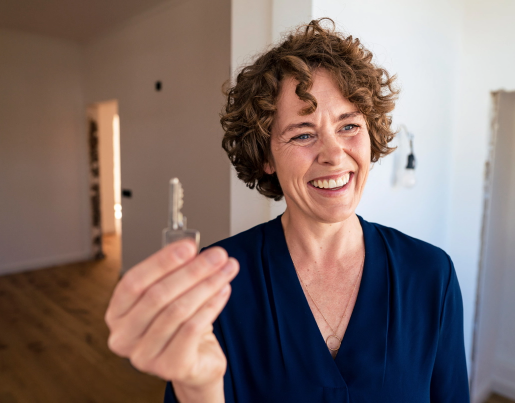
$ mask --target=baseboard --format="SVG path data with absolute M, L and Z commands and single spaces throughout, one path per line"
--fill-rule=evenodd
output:
M 87 260 L 93 259 L 91 252 L 83 252 L 77 252 L 55 256 L 51 256 L 27 260 L 25 261 L 11 263 L 4 265 L 0 265 L 0 276 L 34 270 L 44 268 Z

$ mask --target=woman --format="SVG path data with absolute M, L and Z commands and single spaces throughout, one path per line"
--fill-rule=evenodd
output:
M 322 27 L 319 21 L 313 21 L 242 70 L 234 87 L 229 90 L 226 111 L 221 120 L 226 133 L 222 143 L 241 179 L 267 197 L 286 200 L 287 210 L 274 220 L 224 240 L 195 256 L 194 244 L 184 240 L 168 246 L 128 272 L 116 288 L 105 318 L 111 330 L 109 345 L 114 352 L 129 358 L 136 368 L 168 380 L 165 402 L 349 402 L 469 403 L 468 381 L 463 340 L 462 298 L 451 259 L 442 250 L 390 228 L 367 222 L 355 214 L 372 163 L 393 150 L 387 145 L 393 138 L 388 114 L 394 107 L 393 77 L 371 63 L 372 55 L 358 41 Z

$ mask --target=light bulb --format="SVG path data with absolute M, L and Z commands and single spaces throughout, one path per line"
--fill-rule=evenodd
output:
M 402 185 L 405 187 L 413 187 L 416 183 L 416 179 L 415 170 L 412 168 L 407 168 L 403 170 L 402 177 Z

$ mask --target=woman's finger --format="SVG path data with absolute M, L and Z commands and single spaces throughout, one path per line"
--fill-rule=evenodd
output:
M 158 356 L 172 338 L 182 323 L 189 321 L 191 317 L 237 275 L 238 267 L 238 263 L 234 258 L 230 258 L 224 267 L 173 301 L 164 309 L 160 313 L 151 324 L 138 342 L 132 355 L 138 361 L 151 360 Z
M 222 311 L 229 299 L 231 291 L 231 285 L 227 284 L 201 307 L 196 313 L 178 328 L 172 340 L 168 342 L 153 361 L 151 370 L 163 379 L 181 381 L 195 381 L 201 383 L 204 376 L 213 376 L 211 368 L 203 368 L 202 365 L 219 365 L 223 360 L 223 353 L 215 337 L 211 332 L 207 335 L 211 340 L 206 340 L 206 332 Z M 203 363 L 198 357 L 202 352 L 209 363 Z M 210 354 L 219 355 L 220 360 L 213 360 L 214 356 L 205 353 L 211 348 Z
M 109 342 L 119 355 L 126 355 L 131 353 L 136 344 L 140 343 L 140 339 L 151 324 L 160 314 L 163 309 L 171 303 L 176 315 L 183 319 L 194 312 L 189 312 L 192 306 L 190 302 L 182 303 L 185 298 L 180 298 L 183 294 L 196 287 L 216 272 L 227 262 L 227 252 L 221 248 L 209 248 L 192 261 L 149 287 L 144 294 L 127 314 L 116 320 L 116 330 L 113 329 Z M 238 264 L 233 258 L 233 264 Z M 187 295 L 185 299 L 192 299 Z M 204 285 L 201 289 L 207 289 Z
M 113 320 L 127 313 L 147 288 L 164 276 L 175 270 L 194 257 L 196 253 L 196 245 L 193 240 L 188 238 L 176 242 L 165 247 L 140 263 L 135 266 L 124 275 L 116 287 L 105 315 L 105 319 L 108 324 Z

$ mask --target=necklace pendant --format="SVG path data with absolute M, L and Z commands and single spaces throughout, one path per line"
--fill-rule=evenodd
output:
M 329 336 L 328 336 L 326 340 L 326 343 L 330 351 L 338 351 L 341 345 L 341 341 L 343 341 L 334 334 Z

